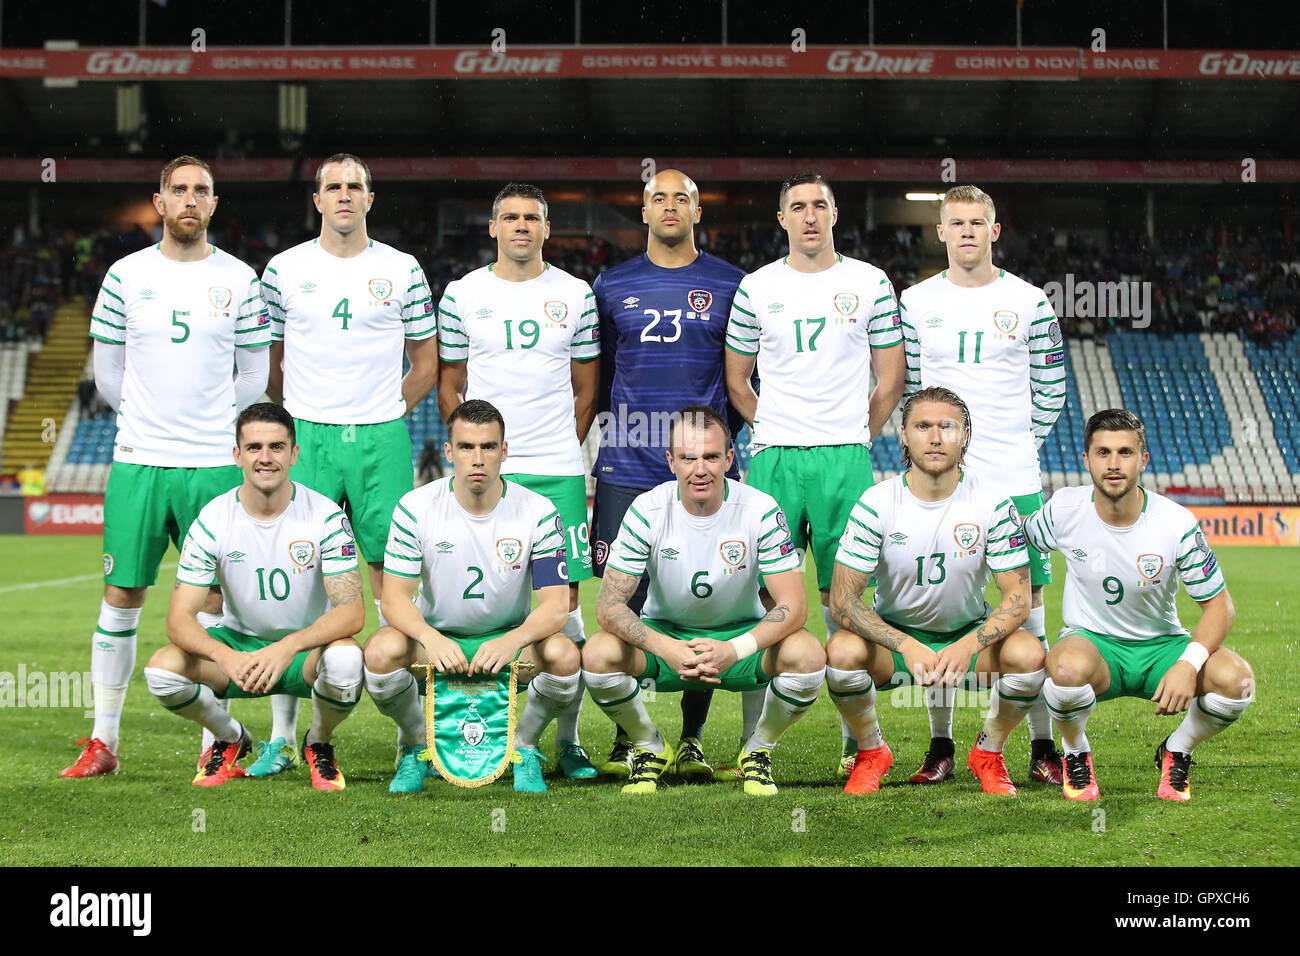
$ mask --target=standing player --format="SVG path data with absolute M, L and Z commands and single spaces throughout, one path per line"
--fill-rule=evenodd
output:
M 365 648 L 366 687 L 380 712 L 396 721 L 399 731 L 399 764 L 389 792 L 419 792 L 430 767 L 418 754 L 426 747 L 426 725 L 417 682 L 408 668 L 417 662 L 433 662 L 442 673 L 495 674 L 516 658 L 536 666 L 528 684 L 528 704 L 517 725 L 514 789 L 523 792 L 545 792 L 536 745 L 546 726 L 581 694 L 580 655 L 574 643 L 560 631 L 566 618 L 567 596 L 563 522 L 549 500 L 500 474 L 508 452 L 502 415 L 490 403 L 470 399 L 449 414 L 446 453 L 454 475 L 429 483 L 404 496 L 394 511 L 387 549 L 384 612 L 390 623 L 371 636 Z M 533 591 L 539 604 L 529 611 Z
M 894 758 L 882 737 L 875 712 L 876 688 L 904 670 L 921 685 L 953 685 L 971 673 L 994 693 L 984 726 L 968 757 L 968 766 L 987 794 L 1016 795 L 1002 756 L 1003 742 L 1040 694 L 1044 676 L 1042 647 L 1022 626 L 1029 613 L 1029 560 L 1016 508 L 1000 489 L 960 467 L 971 433 L 969 412 L 963 401 L 947 388 L 931 387 L 914 394 L 904 405 L 900 436 L 906 473 L 869 488 L 855 504 L 839 548 L 832 586 L 833 614 L 842 628 L 828 642 L 827 688 L 861 745 L 845 793 L 875 793 Z M 1003 600 L 992 613 L 983 597 L 991 571 Z M 876 583 L 872 607 L 864 606 L 861 597 L 874 578 Z
M 95 724 L 78 761 L 61 772 L 64 777 L 90 777 L 117 771 L 120 718 L 136 655 L 136 630 L 147 587 L 153 584 L 169 539 L 178 545 L 204 503 L 241 483 L 240 470 L 229 461 L 235 415 L 261 395 L 266 386 L 270 327 L 254 270 L 208 243 L 206 231 L 217 204 L 211 170 L 202 159 L 182 155 L 164 166 L 153 202 L 164 223 L 161 242 L 118 261 L 109 269 L 91 315 L 96 387 L 118 414 L 118 432 L 105 500 L 104 562 L 105 592 L 92 642 L 91 669 L 94 676 Z M 213 594 L 202 617 L 205 625 L 219 622 L 220 594 Z
M 215 738 L 201 760 L 194 785 L 215 786 L 247 773 L 236 761 L 251 749 L 248 731 L 219 705 L 217 698 L 252 697 L 275 693 L 314 698 L 313 720 L 300 748 L 316 790 L 343 790 L 346 782 L 336 763 L 329 737 L 360 699 L 363 652 L 353 637 L 364 625 L 365 613 L 355 545 L 345 516 L 334 502 L 288 479 L 298 450 L 292 417 L 279 405 L 261 402 L 246 409 L 237 420 L 234 459 L 242 471 L 242 485 L 205 504 L 186 536 L 167 619 L 169 643 L 155 652 L 144 672 L 149 687 L 164 708 L 203 725 Z M 196 619 L 211 586 L 220 583 L 226 599 L 222 624 L 205 629 Z
M 763 710 L 739 758 L 745 794 L 760 796 L 775 794 L 770 755 L 782 735 L 816 701 L 827 661 L 821 643 L 802 627 L 807 611 L 800 561 L 777 502 L 767 494 L 725 477 L 734 459 L 726 420 L 709 406 L 689 406 L 678 416 L 668 457 L 676 477 L 637 497 L 628 509 L 603 576 L 597 611 L 601 628 L 583 650 L 584 676 L 594 700 L 627 734 L 634 748 L 626 793 L 651 793 L 673 754 L 649 717 L 640 694 L 640 680 L 652 680 L 657 691 L 681 690 L 701 682 L 740 692 L 758 690 L 766 694 Z M 643 617 L 628 606 L 643 573 L 649 576 L 649 593 Z M 766 614 L 759 596 L 760 576 L 775 605 Z
M 992 246 L 1002 231 L 991 198 L 976 186 L 959 186 L 948 191 L 941 202 L 938 237 L 947 246 L 948 269 L 906 290 L 900 300 L 907 354 L 907 394 L 936 384 L 959 390 L 969 404 L 974 428 L 968 469 L 1008 490 L 1021 516 L 1030 514 L 1043 506 L 1037 447 L 1048 437 L 1066 401 L 1064 342 L 1055 316 L 1044 291 L 992 265 Z M 930 700 L 931 744 L 923 765 L 911 779 L 917 783 L 940 783 L 952 769 L 953 753 L 951 699 Z M 1061 758 L 1054 745 L 1046 705 L 1040 697 L 1028 717 L 1031 740 L 1030 780 L 1061 784 Z M 1026 629 L 1041 641 L 1046 651 L 1044 585 L 1051 582 L 1051 561 L 1046 554 L 1030 552 L 1032 607 Z
M 568 557 L 569 611 L 563 630 L 579 647 L 585 639 L 577 584 L 592 577 L 585 476 L 580 446 L 594 421 L 599 375 L 598 319 L 592 291 L 586 282 L 542 261 L 542 249 L 550 231 L 545 198 L 537 186 L 510 183 L 494 199 L 488 234 L 497 241 L 497 261 L 448 284 L 440 304 L 441 364 L 437 403 L 445 421 L 464 398 L 488 400 L 513 424 L 512 454 L 502 467 L 513 481 L 550 499 L 563 520 Z M 581 693 L 556 723 L 560 773 L 571 778 L 594 778 L 597 774 L 578 738 L 578 719 L 582 698 Z
M 873 483 L 869 446 L 895 408 L 904 388 L 905 362 L 898 307 L 891 285 L 883 270 L 835 252 L 833 230 L 838 214 L 830 184 L 818 173 L 802 173 L 782 183 L 777 218 L 789 237 L 789 255 L 752 273 L 741 282 L 727 328 L 726 378 L 731 401 L 754 429 L 748 483 L 773 495 L 789 520 L 792 539 L 798 550 L 812 549 L 828 637 L 834 629 L 829 608 L 829 591 L 836 548 L 855 499 Z M 843 723 L 841 775 L 849 773 L 858 745 Z M 763 393 L 757 396 L 750 381 L 757 362 Z M 879 382 L 870 392 L 870 374 L 873 367 Z
M 413 488 L 412 445 L 404 419 L 432 390 L 437 376 L 436 315 L 424 273 L 414 257 L 368 237 L 365 221 L 374 201 L 370 172 L 362 159 L 341 152 L 326 159 L 317 170 L 313 200 L 321 218 L 321 236 L 272 257 L 263 275 L 264 293 L 273 323 L 269 397 L 282 402 L 295 419 L 301 451 L 293 478 L 342 505 L 352 521 L 361 553 L 369 565 L 372 595 L 378 609 L 382 598 L 384 550 L 392 510 L 399 498 Z M 276 773 L 292 765 L 297 698 L 273 697 L 273 738 L 251 770 L 256 775 Z M 402 376 L 403 348 L 410 361 L 410 370 Z
M 1126 696 L 1155 701 L 1155 714 L 1187 713 L 1178 727 L 1156 747 L 1155 760 L 1161 774 L 1157 797 L 1186 802 L 1191 796 L 1189 772 L 1194 748 L 1233 724 L 1253 700 L 1254 678 L 1248 662 L 1223 645 L 1236 613 L 1216 558 L 1192 513 L 1186 508 L 1140 486 L 1137 479 L 1149 461 L 1143 422 L 1129 410 L 1107 409 L 1092 415 L 1085 426 L 1083 458 L 1093 486 L 1060 489 L 1025 525 L 1027 540 L 1037 551 L 1059 550 L 1068 562 L 1063 607 L 1064 626 L 1046 661 L 1048 677 L 1042 689 L 1065 747 L 1064 797 L 1074 800 L 1094 800 L 1100 797 L 1085 725 L 1097 701 Z M 1181 625 L 1175 605 L 1180 577 L 1187 592 L 1203 609 L 1193 635 Z
M 696 248 L 695 227 L 701 217 L 698 187 L 686 174 L 670 168 L 659 172 L 644 187 L 642 217 L 648 225 L 647 252 L 599 275 L 593 286 L 601 327 L 601 413 L 606 414 L 599 455 L 595 464 L 596 488 L 592 519 L 594 572 L 599 577 L 631 500 L 674 476 L 664 463 L 668 445 L 666 426 L 672 412 L 684 404 L 704 404 L 723 414 L 729 413 L 723 362 L 726 321 L 743 271 Z M 682 733 L 675 751 L 674 771 L 685 778 L 708 778 L 712 772 L 702 753 L 701 736 L 713 689 L 686 689 L 682 695 Z M 603 773 L 627 777 L 631 747 L 620 727 L 609 759 L 601 768 Z M 639 614 L 648 595 L 645 578 L 627 604 Z M 726 477 L 740 477 L 734 461 Z M 741 423 L 733 423 L 733 438 Z

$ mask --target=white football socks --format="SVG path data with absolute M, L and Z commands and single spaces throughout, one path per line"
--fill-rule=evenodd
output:
M 536 675 L 527 686 L 527 705 L 517 724 L 516 733 L 516 746 L 536 749 L 541 735 L 549 723 L 567 710 L 582 695 L 581 672 L 566 676 L 559 676 L 545 672 Z M 557 729 L 557 746 L 561 743 Z
M 127 689 L 136 661 L 137 627 L 142 608 L 116 608 L 102 600 L 96 629 L 92 637 L 91 667 L 95 717 L 91 736 L 99 739 L 115 754 L 119 747 L 120 722 Z
M 981 751 L 1002 752 L 1007 737 L 1025 716 L 1035 701 L 1041 699 L 1041 689 L 1047 673 L 1042 668 L 1031 673 L 1005 674 L 1000 676 L 993 686 L 989 710 L 976 745 Z
M 1166 745 L 1167 750 L 1190 754 L 1196 746 L 1226 729 L 1239 718 L 1251 702 L 1252 698 L 1235 699 L 1212 693 L 1207 693 L 1192 699 L 1183 720 L 1168 738 Z
M 1028 711 L 1026 720 L 1031 740 L 1053 740 L 1051 719 L 1046 702 L 1040 695 Z M 1032 609 L 1023 628 L 1039 640 L 1046 654 L 1051 649 L 1045 637 L 1046 627 L 1046 610 L 1044 605 Z
M 640 688 L 635 678 L 621 672 L 607 673 L 594 673 L 582 670 L 583 681 L 592 698 L 616 724 L 623 727 L 630 741 L 633 745 L 657 754 L 664 751 L 666 744 L 646 711 Z
M 183 676 L 164 669 L 145 667 L 144 674 L 148 688 L 165 708 L 182 717 L 200 723 L 213 734 L 215 739 L 226 742 L 236 742 L 241 739 L 242 725 L 231 717 L 221 706 L 213 691 L 205 685 L 196 683 Z
M 742 748 L 753 734 L 763 710 L 764 703 L 766 698 L 766 688 L 759 688 L 752 690 L 741 692 L 742 706 L 742 730 L 740 742 Z
M 578 692 L 571 702 L 556 717 L 557 728 L 556 735 L 556 746 L 566 743 L 580 744 L 579 727 L 579 720 L 584 697 L 583 688 L 580 679 Z M 570 611 L 562 631 L 581 648 L 586 638 L 581 608 Z
M 1067 755 L 1089 752 L 1090 747 L 1086 734 L 1087 719 L 1096 705 L 1096 697 L 1091 685 L 1087 684 L 1077 687 L 1059 687 L 1048 676 L 1042 686 L 1042 694 L 1053 717 L 1057 729 L 1061 735 L 1063 749 Z
M 879 727 L 876 711 L 877 690 L 868 671 L 864 670 L 845 671 L 827 666 L 826 671 L 826 681 L 829 693 L 840 714 L 842 723 L 849 729 L 846 738 L 852 738 L 859 750 L 873 750 L 883 745 L 883 737 Z
M 380 713 L 394 720 L 398 727 L 398 747 L 406 747 L 416 745 L 426 746 L 426 725 L 416 677 L 407 669 L 401 669 L 385 674 L 377 674 L 364 667 L 364 686 Z
M 324 648 L 317 669 L 317 676 L 313 686 L 313 713 L 312 722 L 304 742 L 310 744 L 329 741 L 334 730 L 351 712 L 360 698 L 363 675 L 363 655 L 360 647 L 352 644 Z
M 754 732 L 744 746 L 744 751 L 749 752 L 756 749 L 772 749 L 785 731 L 799 719 L 816 700 L 824 677 L 824 667 L 812 673 L 783 673 L 773 678 L 769 683 L 765 693 L 764 708 Z
M 953 739 L 953 711 L 955 703 L 956 688 L 941 684 L 934 684 L 926 687 L 924 693 L 930 727 L 931 738 Z
M 282 738 L 291 745 L 297 740 L 297 725 L 299 713 L 299 698 L 285 694 L 276 694 L 270 696 L 272 717 L 271 739 Z M 322 653 L 322 664 L 325 654 L 332 650 L 338 650 L 342 648 L 328 649 Z M 358 669 L 358 680 L 361 673 Z

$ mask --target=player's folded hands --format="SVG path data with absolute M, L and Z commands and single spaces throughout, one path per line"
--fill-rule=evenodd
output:
M 268 693 L 293 660 L 294 652 L 292 648 L 284 646 L 281 642 L 274 642 L 246 656 L 240 675 L 239 686 L 249 693 L 260 694 Z
M 719 672 L 707 662 L 702 663 L 699 656 L 690 648 L 689 643 L 674 641 L 672 647 L 667 649 L 663 657 L 676 673 L 684 680 L 696 680 L 708 683 L 721 683 L 715 675 Z
M 729 641 L 723 641 L 707 638 L 697 638 L 687 642 L 687 648 L 696 654 L 696 668 L 702 673 L 717 676 L 736 663 L 736 651 Z
M 927 686 L 936 682 L 941 671 L 936 671 L 938 664 L 938 655 L 930 648 L 913 639 L 907 639 L 900 648 L 900 652 L 909 671 L 918 683 Z
M 937 651 L 931 674 L 936 682 L 951 686 L 955 686 L 961 683 L 969 667 L 971 652 L 967 648 L 963 639 Z

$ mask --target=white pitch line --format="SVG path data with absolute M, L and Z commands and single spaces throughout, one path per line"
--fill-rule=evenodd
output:
M 103 572 L 100 573 L 40 581 L 0 587 L 0 594 L 41 588 L 51 586 L 60 586 L 96 580 L 103 581 Z M 160 565 L 160 570 L 175 568 L 175 563 Z

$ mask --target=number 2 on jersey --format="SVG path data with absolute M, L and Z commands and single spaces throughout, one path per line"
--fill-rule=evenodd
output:
M 474 572 L 474 577 L 464 590 L 463 595 L 463 600 L 476 599 L 485 599 L 485 595 L 480 592 L 475 593 L 473 589 L 479 585 L 482 581 L 485 573 L 479 568 L 475 566 L 468 566 L 467 571 Z

